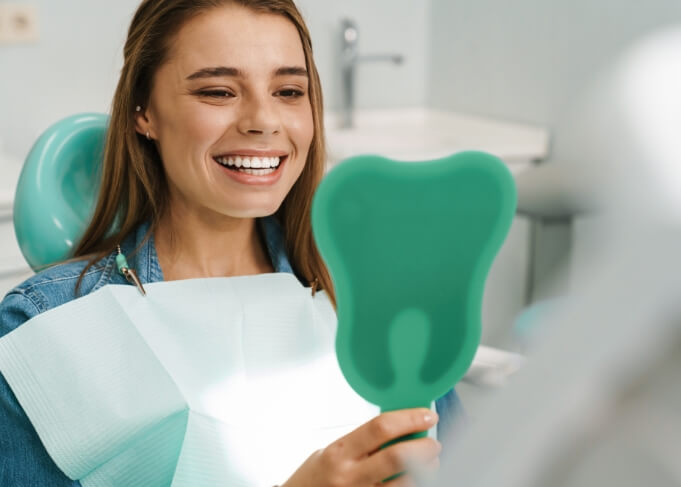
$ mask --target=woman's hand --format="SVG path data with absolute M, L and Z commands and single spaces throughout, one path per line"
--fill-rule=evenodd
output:
M 424 470 L 437 470 L 439 463 L 440 443 L 431 438 L 419 438 L 395 443 L 384 449 L 379 448 L 384 444 L 409 434 L 425 431 L 435 425 L 438 420 L 437 414 L 427 409 L 418 408 L 383 413 L 323 449 L 312 454 L 282 487 L 342 487 L 346 486 L 359 487 L 382 485 L 388 487 L 414 486 L 414 481 L 408 473 L 383 484 L 382 481 L 415 466 Z

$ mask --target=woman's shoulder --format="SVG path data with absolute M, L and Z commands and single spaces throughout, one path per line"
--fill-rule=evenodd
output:
M 115 264 L 115 255 L 111 254 L 89 267 L 83 275 L 79 288 L 76 291 L 76 285 L 87 264 L 87 260 L 72 261 L 56 265 L 41 271 L 15 287 L 6 295 L 0 304 L 0 337 L 10 332 L 24 322 L 39 314 L 94 291 L 111 281 Z
M 75 285 L 89 262 L 86 258 L 81 260 L 74 260 L 52 266 L 37 273 L 14 288 L 10 293 L 17 293 L 31 296 L 40 293 L 55 295 L 55 299 L 59 299 L 59 295 L 63 293 L 66 299 L 75 299 Z M 102 280 L 106 280 L 115 264 L 115 254 L 110 254 L 96 262 L 88 268 L 84 275 L 78 295 L 82 295 L 92 291 Z

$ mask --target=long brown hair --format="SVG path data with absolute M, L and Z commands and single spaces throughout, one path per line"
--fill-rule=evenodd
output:
M 112 112 L 105 146 L 98 200 L 91 221 L 75 251 L 74 257 L 90 258 L 88 267 L 108 254 L 141 223 L 147 221 L 151 223 L 149 237 L 167 208 L 169 199 L 167 182 L 158 151 L 135 131 L 134 115 L 136 106 L 147 106 L 155 73 L 166 60 L 173 37 L 187 21 L 211 9 L 228 4 L 236 4 L 260 13 L 269 13 L 284 16 L 294 24 L 301 38 L 309 79 L 309 96 L 313 114 L 314 132 L 305 167 L 276 214 L 282 226 L 290 261 L 299 276 L 325 290 L 335 305 L 335 295 L 328 271 L 317 249 L 312 235 L 310 215 L 313 194 L 323 175 L 326 156 L 323 117 L 323 105 L 320 78 L 314 61 L 310 35 L 303 18 L 292 0 L 144 0 L 133 17 L 124 49 L 124 64 L 112 104 Z

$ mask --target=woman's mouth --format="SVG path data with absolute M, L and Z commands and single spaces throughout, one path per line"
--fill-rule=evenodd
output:
M 232 180 L 240 184 L 252 186 L 270 186 L 275 184 L 281 179 L 283 172 L 283 167 L 286 165 L 290 155 L 282 152 L 271 152 L 263 154 L 242 154 L 236 153 L 222 155 L 213 157 L 216 163 L 220 165 L 225 174 Z
M 230 155 L 215 158 L 216 162 L 229 169 L 235 172 L 257 176 L 265 176 L 274 173 L 280 166 L 286 156 L 280 157 L 260 157 L 246 156 Z

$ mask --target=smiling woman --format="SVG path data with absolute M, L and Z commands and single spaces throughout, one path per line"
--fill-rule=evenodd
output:
M 284 1 L 216 2 L 143 2 L 133 20 L 125 50 L 125 66 L 116 93 L 103 170 L 102 194 L 91 223 L 75 254 L 89 257 L 92 265 L 143 222 L 149 222 L 165 281 L 190 277 L 257 274 L 272 269 L 254 218 L 276 214 L 293 270 L 307 283 L 316 282 L 333 295 L 330 279 L 313 242 L 308 217 L 312 195 L 322 176 L 325 159 L 321 86 L 312 55 L 309 33 L 293 3 Z M 114 235 L 108 230 L 119 220 L 119 230 Z M 120 195 L 117 202 L 110 195 Z
M 130 271 L 141 284 L 163 285 L 162 281 L 180 281 L 192 278 L 224 278 L 206 281 L 206 292 L 193 298 L 199 303 L 227 281 L 241 292 L 258 281 L 241 281 L 246 275 L 304 290 L 306 298 L 321 288 L 330 303 L 336 302 L 330 277 L 312 239 L 310 213 L 313 194 L 323 175 L 325 159 L 322 96 L 308 31 L 292 0 L 144 0 L 134 15 L 124 50 L 124 64 L 114 98 L 102 166 L 98 200 L 90 223 L 71 260 L 41 272 L 11 291 L 0 304 L 0 337 L 7 335 L 0 345 L 7 346 L 31 317 L 46 321 L 63 307 L 103 294 L 95 292 L 110 284 L 126 285 Z M 164 478 L 176 485 L 199 485 L 198 476 L 177 480 L 178 452 L 169 463 L 156 459 L 153 468 L 140 459 L 155 458 L 149 431 L 134 421 L 134 411 L 147 411 L 137 398 L 143 388 L 135 380 L 152 372 L 123 375 L 137 359 L 128 342 L 96 338 L 98 357 L 113 354 L 113 372 L 89 366 L 75 367 L 75 383 L 83 382 L 88 369 L 94 369 L 94 388 L 101 392 L 110 377 L 130 387 L 86 418 L 82 406 L 74 405 L 79 424 L 87 424 L 85 440 L 99 441 L 100 449 L 88 449 L 70 468 L 74 455 L 59 456 L 66 449 L 54 447 L 50 440 L 75 437 L 56 420 L 37 428 L 35 415 L 26 414 L 48 403 L 50 419 L 75 398 L 61 397 L 59 389 L 46 401 L 23 395 L 20 383 L 0 375 L 0 485 L 62 485 L 131 485 L 129 470 L 104 453 L 122 443 L 138 448 L 128 460 L 141 462 L 146 480 Z M 393 440 L 434 427 L 439 416 L 427 409 L 409 409 L 343 423 L 347 434 L 313 453 L 299 467 L 288 465 L 286 486 L 321 485 L 373 486 L 415 464 L 436 469 L 440 445 L 434 438 L 420 438 L 380 448 Z M 264 453 L 248 424 L 254 450 L 242 448 L 223 465 L 207 465 L 228 478 L 239 454 L 255 452 L 242 462 L 264 470 L 281 455 Z M 236 329 L 235 343 L 216 342 L 226 350 L 243 345 L 243 334 L 263 332 L 247 330 L 244 303 L 237 302 L 234 321 L 212 320 L 205 328 Z M 242 299 L 256 301 L 288 307 L 288 294 L 269 291 L 268 283 Z M 282 396 L 271 404 L 272 411 L 260 408 L 257 424 L 268 424 L 286 410 Z M 116 427 L 100 437 L 89 429 L 100 426 L 99 411 L 110 407 Z M 244 398 L 224 393 L 225 408 L 210 400 L 203 406 L 218 411 L 237 410 Z M 204 349 L 190 350 L 181 339 L 174 355 L 189 355 L 186 370 L 202 360 Z M 291 427 L 300 432 L 311 429 L 306 414 L 291 412 L 281 424 L 299 418 Z M 456 411 L 453 392 L 436 404 L 439 415 L 450 416 Z M 301 348 L 305 338 L 285 342 L 288 355 L 314 354 Z M 98 309 L 86 328 L 102 334 L 104 312 Z M 288 434 L 273 438 L 275 428 L 268 428 L 261 436 L 283 444 L 296 441 Z M 278 327 L 292 320 L 299 326 L 304 313 L 268 324 L 279 338 Z M 346 406 L 341 402 L 309 416 L 335 418 L 330 410 Z M 57 343 L 50 351 L 60 365 L 75 358 L 68 354 L 58 355 Z M 406 474 L 385 485 L 407 485 L 412 479 Z M 324 314 L 326 330 L 336 326 L 331 304 L 331 315 Z M 297 377 L 289 383 L 271 385 L 289 390 L 299 385 Z M 159 295 L 150 292 L 143 306 L 154 306 Z M 212 443 L 204 436 L 197 448 L 210 451 Z M 64 371 L 49 368 L 52 379 L 63 378 Z M 282 280 L 269 273 L 285 273 L 296 278 Z M 255 485 L 255 479 L 240 479 L 240 485 Z M 245 413 L 232 421 L 243 428 Z M 172 316 L 162 323 L 174 331 Z M 294 403 L 294 409 L 302 411 L 309 405 Z M 181 323 L 195 326 L 194 315 Z M 321 328 L 313 328 L 308 334 L 318 336 Z M 207 332 L 197 324 L 196 336 Z M 0 364 L 12 370 L 11 359 Z M 236 438 L 226 433 L 225 445 Z M 190 280 L 183 289 L 196 289 Z M 163 316 L 173 301 L 158 312 Z M 245 361 L 237 352 L 233 361 Z M 22 369 L 34 373 L 30 363 Z M 122 440 L 132 430 L 133 439 Z M 123 326 L 114 320 L 114 331 Z
M 271 269 L 258 242 L 253 218 L 271 215 L 277 211 L 306 166 L 314 133 L 314 126 L 305 56 L 300 36 L 294 24 L 283 16 L 265 13 L 257 14 L 242 5 L 228 5 L 198 16 L 181 28 L 170 47 L 167 60 L 157 71 L 152 81 L 150 95 L 136 114 L 136 129 L 141 134 L 149 133 L 161 159 L 168 185 L 168 209 L 160 215 L 155 237 L 159 257 L 166 279 L 195 277 L 197 271 L 211 275 L 262 273 Z M 183 245 L 171 246 L 172 234 L 178 239 L 186 239 L 187 234 L 200 237 L 202 252 L 208 240 L 221 264 L 213 269 L 211 255 L 175 251 Z M 232 232 L 223 232 L 224 227 L 248 226 L 236 250 L 228 251 L 236 243 Z M 309 166 L 320 165 L 320 161 L 310 161 Z

